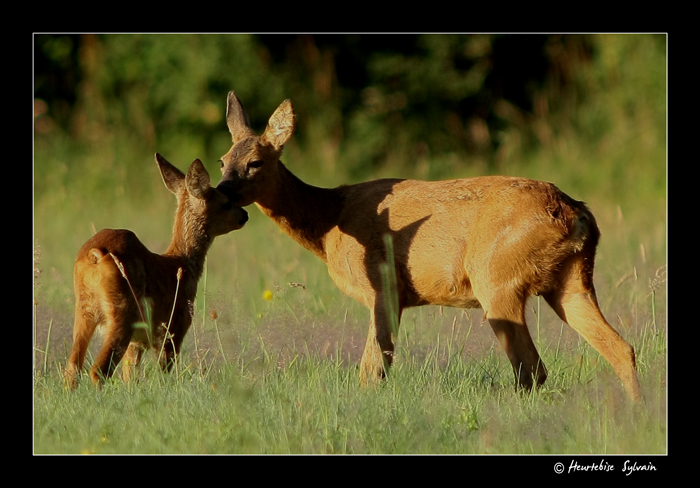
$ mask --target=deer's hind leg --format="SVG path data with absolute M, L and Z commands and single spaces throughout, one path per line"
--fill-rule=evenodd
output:
M 570 325 L 574 329 L 597 351 L 608 361 L 622 382 L 630 398 L 637 402 L 642 399 L 640 387 L 637 375 L 634 350 L 605 319 L 598 305 L 595 290 L 592 283 L 592 271 L 583 265 L 580 258 L 574 255 L 562 270 L 562 282 L 560 287 L 555 290 L 543 295 L 545 299 L 563 321 Z

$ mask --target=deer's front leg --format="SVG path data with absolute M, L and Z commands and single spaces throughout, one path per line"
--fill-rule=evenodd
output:
M 378 297 L 370 310 L 371 314 L 370 324 L 367 339 L 360 366 L 360 382 L 364 385 L 375 383 L 385 377 L 393 361 L 395 346 L 395 330 L 392 334 L 392 327 L 398 328 L 401 315 L 401 308 L 395 312 L 395 325 L 392 326 L 391 312 L 387 310 L 384 301 Z

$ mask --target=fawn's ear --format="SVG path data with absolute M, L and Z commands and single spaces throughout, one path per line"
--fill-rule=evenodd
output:
M 186 183 L 187 191 L 193 196 L 197 198 L 204 198 L 210 187 L 210 176 L 203 164 L 199 159 L 195 159 L 192 163 L 188 171 L 186 178 Z
M 164 182 L 167 188 L 173 193 L 178 194 L 179 190 L 185 179 L 185 175 L 180 170 L 175 167 L 159 154 L 157 152 L 155 156 Z
M 295 125 L 295 115 L 291 100 L 285 100 L 276 110 L 269 119 L 266 129 L 261 138 L 261 143 L 271 145 L 276 151 L 281 151 L 284 145 L 291 137 L 294 131 Z
M 250 127 L 248 117 L 240 101 L 234 92 L 232 91 L 228 93 L 226 117 L 229 130 L 232 136 L 232 140 L 234 144 L 247 137 L 254 135 Z

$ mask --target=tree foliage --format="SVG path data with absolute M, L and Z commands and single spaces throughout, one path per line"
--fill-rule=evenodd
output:
M 517 130 L 520 151 L 543 142 L 548 133 L 538 130 L 537 120 L 552 113 L 570 114 L 591 90 L 596 81 L 581 76 L 582 69 L 600 56 L 611 56 L 604 37 L 583 35 L 382 35 L 105 34 L 97 35 L 36 35 L 34 44 L 35 98 L 46 103 L 45 115 L 54 125 L 35 124 L 35 133 L 52 127 L 79 141 L 102 140 L 112 134 L 124 133 L 150 147 L 186 142 L 213 158 L 227 136 L 224 119 L 226 92 L 234 89 L 244 102 L 254 128 L 261 130 L 273 109 L 287 97 L 295 104 L 299 123 L 294 145 L 318 150 L 321 167 L 334 168 L 334 160 L 343 158 L 343 167 L 357 175 L 387 164 L 415 165 L 428 158 L 450 161 L 466 155 L 491 167 L 504 157 L 509 133 Z M 612 71 L 625 69 L 620 58 L 603 60 Z M 665 51 L 665 36 L 653 36 L 652 49 Z M 638 36 L 629 36 L 625 49 L 634 51 Z

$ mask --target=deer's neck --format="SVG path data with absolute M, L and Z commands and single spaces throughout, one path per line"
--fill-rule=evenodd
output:
M 335 189 L 320 188 L 305 183 L 293 174 L 280 161 L 279 166 L 279 175 L 273 188 L 264 196 L 256 202 L 259 208 L 269 217 L 286 233 L 304 247 L 311 251 L 326 262 L 325 237 L 329 231 L 337 225 L 343 203 L 343 196 Z
M 202 219 L 189 214 L 187 206 L 178 210 L 175 221 L 172 240 L 164 255 L 179 260 L 197 281 L 203 273 L 204 264 L 207 253 L 213 241 L 213 237 L 208 235 L 206 228 Z

